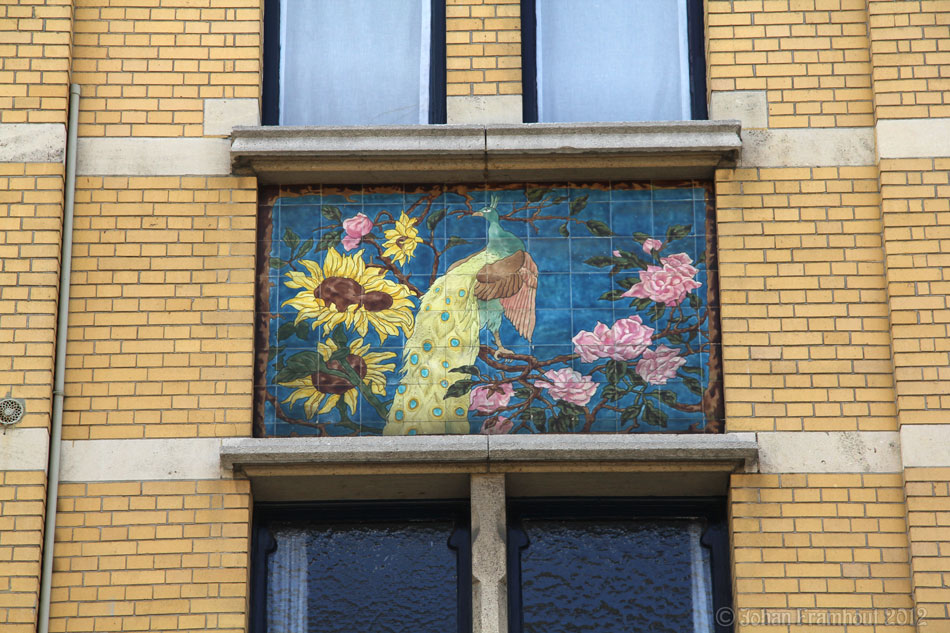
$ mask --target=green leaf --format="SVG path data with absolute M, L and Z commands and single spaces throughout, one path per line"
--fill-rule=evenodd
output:
M 679 369 L 684 372 L 696 375 L 702 375 L 702 369 L 697 367 L 684 366 Z
M 302 377 L 311 375 L 319 371 L 323 362 L 322 356 L 317 352 L 313 351 L 304 351 L 293 355 L 286 359 L 283 367 L 277 374 L 275 378 L 275 382 L 280 383 L 287 383 Z
M 553 205 L 557 205 L 562 203 L 567 200 L 566 196 L 561 195 L 554 198 L 552 202 Z
M 336 351 L 347 351 L 348 356 L 349 343 L 344 324 L 339 324 L 334 329 L 331 335 L 331 338 L 339 350 Z
M 514 395 L 515 397 L 522 400 L 525 400 L 531 397 L 533 393 L 531 389 L 524 387 L 520 387 L 514 390 Z
M 615 263 L 615 259 L 613 257 L 601 256 L 595 256 L 587 259 L 584 263 L 593 266 L 601 268 L 613 265 Z
M 620 259 L 625 268 L 639 268 L 644 269 L 648 268 L 651 264 L 632 252 L 620 250 L 621 255 Z
M 642 410 L 643 406 L 642 404 L 637 404 L 625 408 L 621 414 L 621 424 L 632 420 L 635 421 L 639 416 Z
M 448 370 L 451 372 L 467 374 L 474 376 L 480 376 L 480 370 L 476 366 L 472 365 L 466 365 L 458 367 Z
M 689 295 L 689 304 L 691 308 L 698 309 L 701 307 L 702 303 L 701 298 L 696 294 L 691 292 Z
M 651 302 L 650 298 L 639 298 L 631 303 L 631 306 L 639 310 L 644 310 L 648 308 Z
M 448 387 L 444 396 L 444 399 L 459 397 L 468 393 L 476 381 L 472 380 L 464 379 L 454 383 Z
M 302 321 L 296 325 L 295 329 L 296 336 L 302 340 L 308 340 L 311 328 L 305 321 Z
M 658 321 L 662 318 L 665 313 L 666 309 L 666 305 L 663 303 L 655 303 L 652 309 L 651 313 L 651 317 L 654 322 Z
M 296 253 L 295 258 L 299 258 L 299 257 L 307 254 L 311 249 L 313 247 L 314 241 L 312 238 L 308 238 L 300 247 Z
M 569 208 L 570 214 L 571 216 L 576 215 L 585 209 L 587 205 L 589 196 L 587 193 L 574 199 L 570 201 Z
M 597 220 L 588 220 L 585 224 L 591 233 L 596 236 L 612 236 L 614 234 L 604 222 Z
M 700 253 L 698 258 L 696 262 L 697 265 L 701 264 L 705 264 L 706 260 L 706 254 L 704 250 L 702 253 Z
M 342 218 L 340 209 L 338 207 L 329 205 L 324 205 L 321 209 L 322 215 L 327 219 L 331 221 L 340 222 Z
M 543 427 L 546 417 L 546 413 L 544 409 L 539 407 L 530 407 L 522 412 L 521 417 L 535 424 L 539 429 Z
M 277 335 L 277 340 L 280 341 L 284 340 L 288 338 L 293 334 L 295 330 L 295 326 L 293 322 L 286 322 L 278 328 Z
M 621 299 L 624 291 L 618 289 L 614 289 L 602 294 L 598 299 L 602 300 L 616 301 Z
M 568 224 L 566 221 L 565 223 L 559 226 L 558 231 L 559 235 L 563 237 L 569 237 L 570 235 L 568 229 Z
M 627 377 L 635 387 L 639 387 L 644 386 L 648 383 L 635 371 L 635 366 L 628 367 Z
M 543 188 L 532 188 L 525 191 L 525 195 L 526 199 L 530 202 L 537 202 L 541 200 L 544 196 L 547 190 Z
M 626 391 L 619 388 L 615 385 L 609 384 L 604 387 L 602 394 L 605 399 L 610 402 L 616 401 L 623 397 Z
M 645 233 L 639 232 L 633 232 L 633 238 L 642 245 L 647 239 L 650 239 L 650 236 Z
M 287 228 L 285 231 L 283 238 L 284 243 L 288 246 L 292 254 L 296 249 L 300 242 L 299 236 L 291 229 Z
M 276 257 L 270 257 L 269 262 L 270 268 L 278 269 L 287 263 Z
M 675 393 L 671 391 L 667 390 L 659 390 L 657 394 L 661 402 L 669 406 L 672 406 L 677 403 L 677 397 Z
M 608 360 L 605 371 L 608 382 L 612 384 L 618 384 L 623 378 L 626 375 L 628 367 L 626 361 Z
M 343 229 L 336 229 L 322 235 L 317 245 L 316 250 L 321 251 L 327 250 L 336 246 L 339 242 L 343 233 Z
M 653 405 L 650 401 L 645 401 L 645 414 L 644 418 L 647 424 L 663 428 L 667 428 L 668 417 L 665 413 Z
M 268 362 L 273 361 L 277 354 L 277 349 L 272 347 L 268 349 Z
M 667 337 L 670 342 L 677 345 L 684 345 L 685 341 L 682 336 L 676 333 L 670 333 Z
M 569 402 L 561 400 L 560 399 L 557 403 L 561 410 L 561 411 L 571 415 L 581 415 L 587 412 L 585 408 L 584 408 Z
M 443 220 L 446 214 L 447 210 L 444 208 L 438 209 L 431 213 L 426 219 L 426 225 L 430 232 L 434 230 L 437 225 Z
M 669 227 L 666 236 L 666 243 L 669 243 L 678 239 L 680 239 L 689 235 L 691 228 L 689 225 L 674 225 Z
M 458 236 L 452 235 L 448 240 L 445 249 L 446 250 L 456 246 L 467 244 L 470 242 Z
M 684 383 L 689 390 L 696 395 L 703 396 L 703 390 L 700 381 L 694 378 L 688 377 L 683 377 Z
M 625 277 L 627 278 L 618 279 L 616 283 L 625 289 L 629 289 L 641 281 L 637 278 L 633 277 Z

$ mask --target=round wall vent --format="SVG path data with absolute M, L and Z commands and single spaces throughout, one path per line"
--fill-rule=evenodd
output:
M 0 401 L 0 424 L 7 426 L 11 426 L 19 422 L 23 417 L 25 410 L 25 404 L 23 400 L 12 398 L 5 398 Z

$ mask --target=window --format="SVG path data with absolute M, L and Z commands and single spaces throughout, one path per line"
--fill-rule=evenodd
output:
M 703 119 L 707 118 L 703 34 L 703 0 L 522 0 L 524 122 L 645 121 Z
M 263 105 L 265 125 L 376 125 L 440 123 L 445 121 L 445 33 L 444 0 L 266 0 Z
M 443 502 L 384 503 L 335 502 L 304 506 L 258 506 L 255 511 L 252 633 L 374 633 L 378 631 L 409 630 L 419 633 L 467 632 L 471 630 L 471 571 L 469 513 L 467 504 Z
M 509 508 L 508 561 L 509 573 L 509 633 L 563 633 L 593 629 L 604 633 L 665 632 L 724 633 L 730 629 L 716 621 L 715 611 L 731 605 L 727 537 L 722 499 L 679 500 L 647 500 L 625 499 L 599 500 L 542 500 L 513 501 Z

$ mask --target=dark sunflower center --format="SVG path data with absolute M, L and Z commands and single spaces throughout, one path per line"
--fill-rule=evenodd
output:
M 318 372 L 311 375 L 311 381 L 314 388 L 321 392 L 328 394 L 341 395 L 356 385 L 344 378 L 322 372 Z M 360 356 L 351 354 L 346 357 L 346 362 L 356 373 L 362 380 L 367 372 L 367 366 L 365 360 Z M 344 368 L 338 360 L 332 360 L 326 363 L 326 367 L 330 370 L 339 372 Z
M 344 312 L 348 306 L 356 304 L 371 312 L 376 312 L 390 308 L 393 304 L 393 299 L 389 294 L 379 291 L 366 292 L 362 285 L 353 279 L 335 276 L 326 278 L 314 291 L 314 297 L 329 304 L 333 304 L 338 312 Z

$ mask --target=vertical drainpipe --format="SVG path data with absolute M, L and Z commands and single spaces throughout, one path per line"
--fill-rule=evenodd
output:
M 69 113 L 67 130 L 62 245 L 55 355 L 53 397 L 43 545 L 37 629 L 37 633 L 48 633 L 57 507 L 65 379 L 65 364 L 68 327 L 75 187 L 76 179 L 77 131 L 80 96 L 81 92 L 79 84 L 70 84 Z

